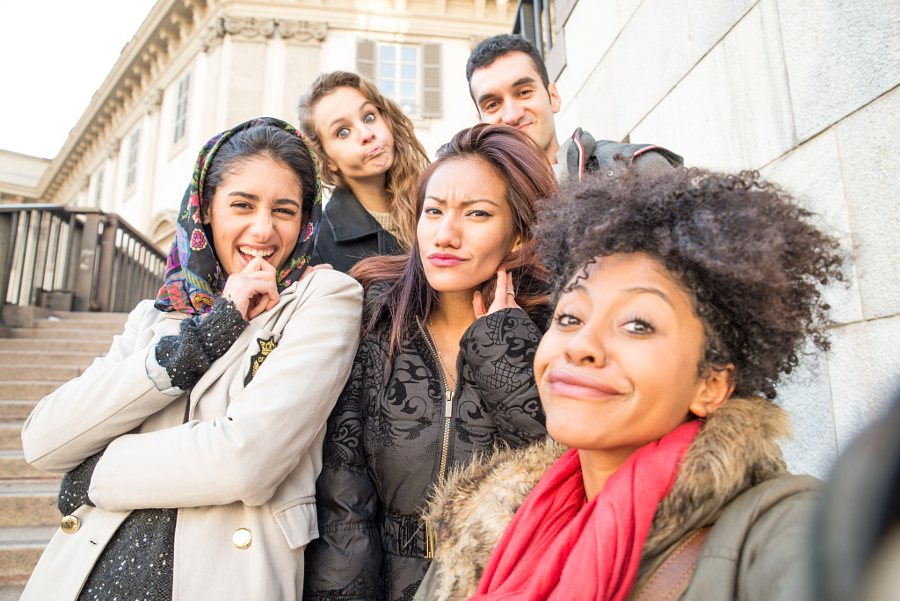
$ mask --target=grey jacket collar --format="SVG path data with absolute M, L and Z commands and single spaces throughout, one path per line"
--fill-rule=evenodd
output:
M 350 191 L 336 186 L 333 190 L 332 196 L 325 206 L 324 212 L 326 224 L 330 227 L 335 241 L 341 243 L 355 240 L 377 233 L 382 230 L 381 226 L 361 204 Z

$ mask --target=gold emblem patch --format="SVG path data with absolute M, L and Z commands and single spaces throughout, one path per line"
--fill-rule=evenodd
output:
M 276 348 L 277 344 L 274 339 L 274 335 L 267 340 L 263 339 L 257 339 L 259 347 L 259 352 L 252 357 L 249 371 L 245 378 L 244 382 L 245 386 L 249 384 L 268 355 Z

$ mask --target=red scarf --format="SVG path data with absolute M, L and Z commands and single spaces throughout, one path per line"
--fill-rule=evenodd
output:
M 590 503 L 584 504 L 584 487 L 578 451 L 573 449 L 564 454 L 545 474 L 516 513 L 490 559 L 472 601 L 534 601 L 547 599 L 625 601 L 631 593 L 636 578 L 642 550 L 659 502 L 668 495 L 677 475 L 681 458 L 700 429 L 700 420 L 693 420 L 682 425 L 659 440 L 641 447 L 608 479 L 600 493 Z

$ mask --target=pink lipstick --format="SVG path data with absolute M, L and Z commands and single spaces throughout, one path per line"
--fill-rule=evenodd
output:
M 463 259 L 454 255 L 447 253 L 433 253 L 427 256 L 428 260 L 432 265 L 440 267 L 450 267 L 459 265 L 464 261 Z

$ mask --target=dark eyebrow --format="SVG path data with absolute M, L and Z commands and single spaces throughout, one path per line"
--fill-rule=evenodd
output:
M 647 293 L 656 295 L 663 299 L 666 303 L 672 306 L 673 304 L 669 297 L 665 293 L 658 289 L 650 287 L 633 287 L 625 291 L 636 295 L 637 294 Z
M 300 205 L 296 200 L 290 199 L 276 199 L 274 202 L 275 205 L 286 205 L 284 204 L 292 205 L 298 208 L 300 207 Z
M 512 87 L 515 88 L 527 84 L 536 85 L 537 80 L 532 77 L 528 76 L 524 76 L 512 83 Z M 479 107 L 485 101 L 499 96 L 496 92 L 490 91 L 479 97 L 478 102 Z
M 233 196 L 237 196 L 245 198 L 249 200 L 257 201 L 260 199 L 255 195 L 241 191 L 232 191 L 228 193 L 229 197 Z
M 625 292 L 634 295 L 646 293 L 653 294 L 661 298 L 672 307 L 672 302 L 665 293 L 658 289 L 650 287 L 633 287 L 625 290 Z M 564 293 L 574 291 L 576 291 L 586 296 L 590 296 L 586 287 L 580 284 L 574 284 L 563 291 Z
M 233 191 L 228 193 L 228 197 L 236 196 L 248 199 L 254 201 L 259 202 L 259 197 L 253 194 L 241 191 Z M 284 198 L 286 199 L 277 199 L 273 202 L 277 205 L 282 205 L 286 204 L 293 205 L 299 208 L 300 204 L 296 200 L 290 199 Z
M 518 87 L 525 84 L 536 84 L 536 80 L 529 76 L 524 76 L 514 82 L 512 87 Z
M 501 206 L 494 201 L 489 199 L 470 199 L 472 200 L 461 201 L 460 204 L 462 206 L 469 206 L 474 204 L 483 202 L 488 203 L 494 206 L 499 208 Z M 425 198 L 432 200 L 437 203 L 441 204 L 445 204 L 448 202 L 445 200 L 435 196 L 430 195 Z

